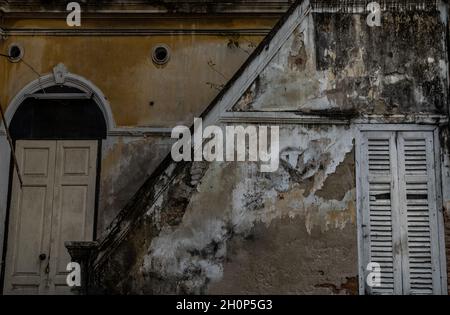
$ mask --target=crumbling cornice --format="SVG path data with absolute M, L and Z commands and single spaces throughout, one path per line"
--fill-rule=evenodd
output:
M 122 15 L 127 14 L 173 14 L 177 15 L 182 14 L 250 14 L 281 14 L 287 11 L 294 0 L 281 0 L 265 1 L 257 0 L 253 1 L 249 0 L 231 0 L 227 1 L 207 0 L 186 0 L 182 1 L 174 0 L 150 1 L 146 0 L 114 0 L 112 1 L 79 1 L 84 11 L 89 14 L 118 14 Z M 0 0 L 0 11 L 4 11 L 5 15 L 19 16 L 27 14 L 36 14 L 44 16 L 57 15 L 62 13 L 66 13 L 66 1 L 18 0 Z
M 359 13 L 366 12 L 368 3 L 375 1 L 380 5 L 382 11 L 435 11 L 439 9 L 443 2 L 447 0 L 311 0 L 311 5 L 314 12 L 328 12 L 351 13 Z
M 226 1 L 210 0 L 163 0 L 159 1 L 137 0 L 86 1 L 79 0 L 86 17 L 100 16 L 105 17 L 135 17 L 150 16 L 159 17 L 195 15 L 213 16 L 218 15 L 282 15 L 295 1 L 293 0 L 274 0 L 270 1 L 258 0 L 230 0 Z M 66 1 L 22 0 L 0 0 L 0 14 L 9 17 L 25 17 L 52 18 L 66 14 Z M 367 4 L 374 0 L 310 0 L 314 12 L 327 12 L 360 13 L 366 11 Z M 438 9 L 446 0 L 377 0 L 383 11 L 433 11 Z

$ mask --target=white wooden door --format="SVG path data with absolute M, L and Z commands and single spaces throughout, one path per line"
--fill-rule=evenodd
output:
M 93 235 L 97 154 L 97 141 L 16 141 L 16 152 L 24 184 L 21 188 L 16 174 L 13 181 L 5 272 L 4 294 L 67 294 L 71 292 L 66 283 L 66 266 L 71 260 L 64 245 L 64 241 L 87 241 L 92 240 Z

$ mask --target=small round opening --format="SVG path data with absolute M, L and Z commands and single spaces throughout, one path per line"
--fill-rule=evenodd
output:
M 13 44 L 9 47 L 8 51 L 8 54 L 10 61 L 15 62 L 20 61 L 23 56 L 23 50 L 21 46 L 17 44 Z
M 163 45 L 157 45 L 153 50 L 152 58 L 155 63 L 161 65 L 167 63 L 169 59 L 169 51 L 167 46 Z
M 167 50 L 163 47 L 158 47 L 155 52 L 155 57 L 158 61 L 162 61 L 166 60 L 168 54 Z
M 16 59 L 20 57 L 21 53 L 21 51 L 19 47 L 15 46 L 13 46 L 10 51 L 10 54 L 9 54 L 12 59 Z

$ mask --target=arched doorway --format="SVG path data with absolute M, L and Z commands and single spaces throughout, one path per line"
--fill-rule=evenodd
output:
M 4 239 L 2 278 L 3 294 L 63 294 L 71 292 L 66 283 L 66 266 L 71 261 L 63 243 L 67 241 L 87 241 L 95 239 L 95 228 L 98 182 L 100 167 L 101 143 L 113 123 L 109 108 L 98 102 L 104 97 L 75 76 L 69 74 L 60 66 L 43 82 L 42 77 L 33 90 L 23 91 L 8 108 L 7 117 L 23 184 L 21 186 L 17 173 L 11 166 L 9 174 L 9 192 Z

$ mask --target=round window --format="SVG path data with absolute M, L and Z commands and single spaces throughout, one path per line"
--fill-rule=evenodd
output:
M 153 62 L 159 65 L 161 65 L 165 64 L 169 61 L 170 57 L 170 55 L 169 48 L 165 45 L 161 44 L 159 45 L 158 45 L 153 48 L 152 57 Z
M 21 60 L 23 56 L 24 52 L 23 47 L 22 49 L 21 45 L 14 43 L 9 46 L 8 52 L 9 60 L 12 62 L 17 62 Z

